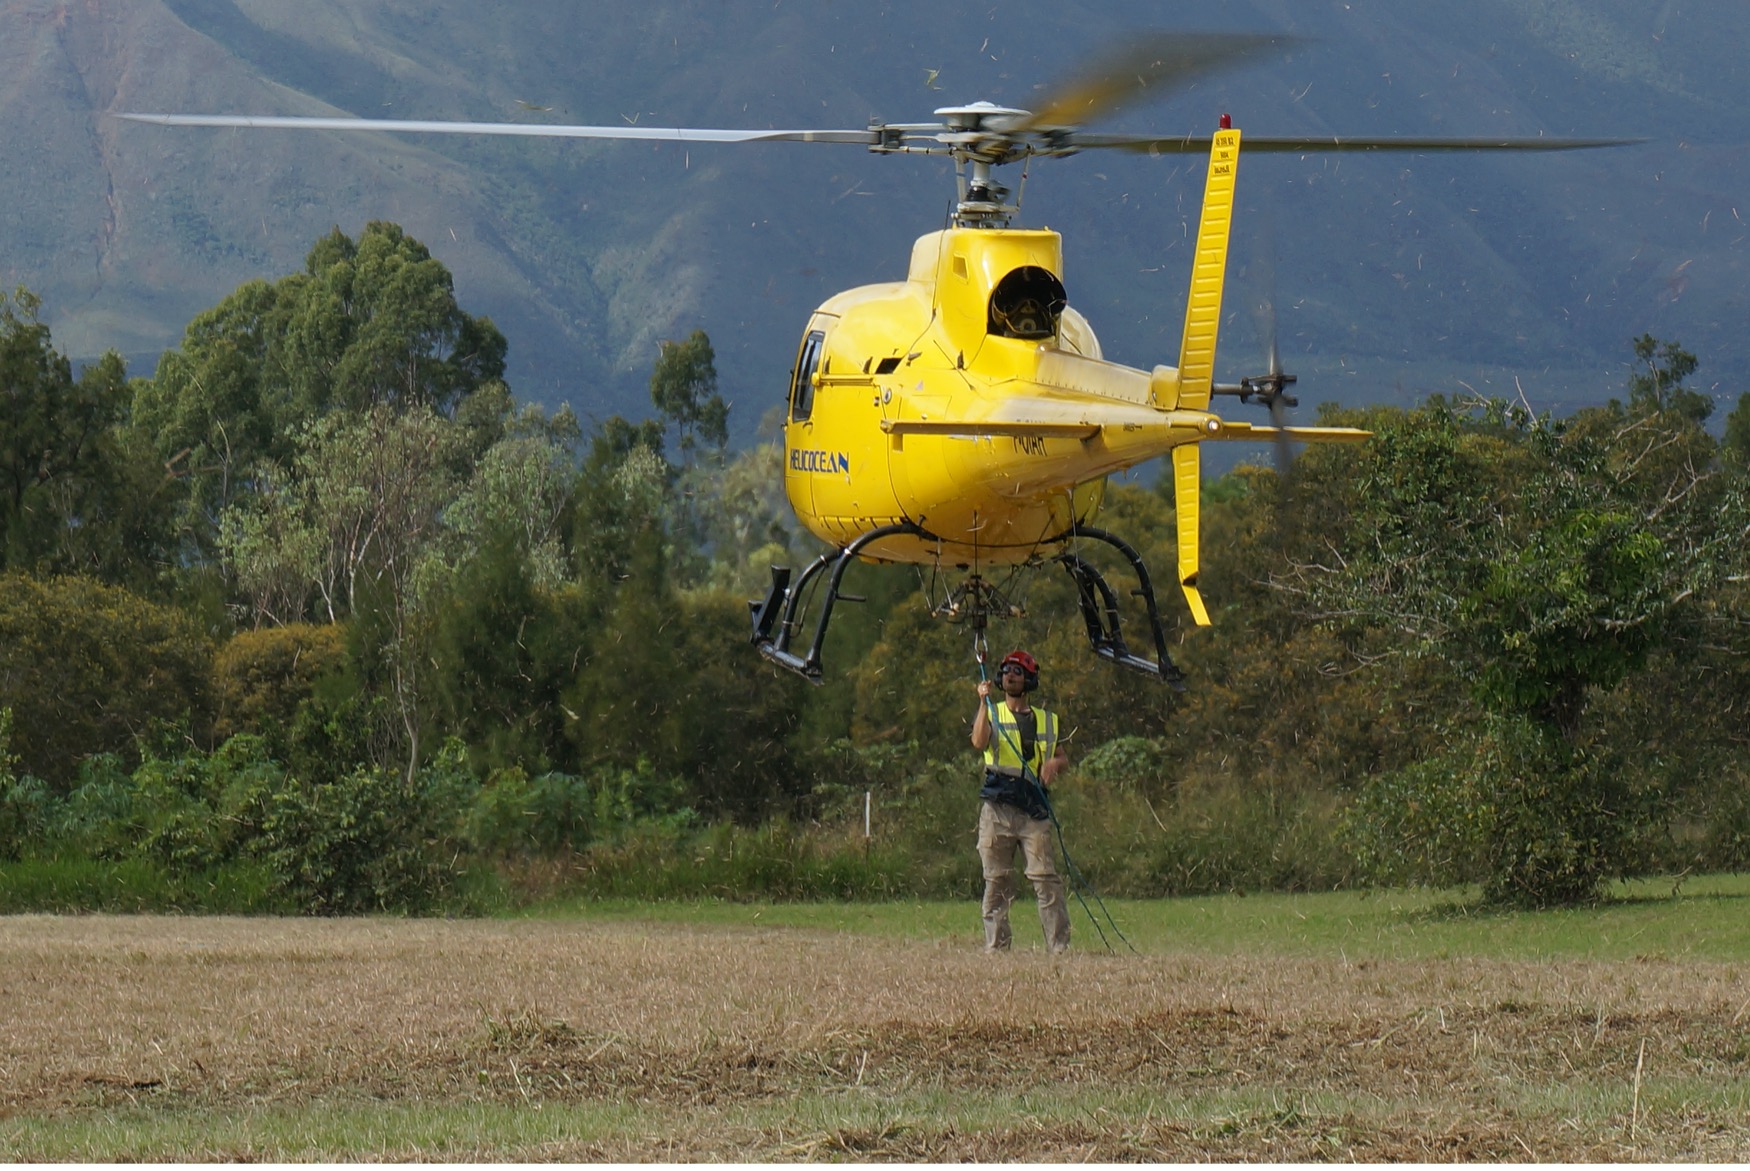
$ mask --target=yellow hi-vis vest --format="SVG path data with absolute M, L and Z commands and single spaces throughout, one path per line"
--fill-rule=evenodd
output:
M 991 739 L 984 753 L 984 762 L 987 769 L 1013 776 L 1022 776 L 1022 741 L 1017 716 L 1004 701 L 990 704 L 995 716 Z M 1044 762 L 1056 753 L 1058 734 L 1057 720 L 1054 714 L 1040 707 L 1033 707 L 1029 713 L 1020 713 L 1019 719 L 1036 719 L 1033 752 L 1025 763 L 1032 777 L 1038 778 Z

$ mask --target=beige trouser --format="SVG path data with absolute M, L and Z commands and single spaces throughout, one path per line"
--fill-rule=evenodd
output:
M 1050 821 L 1036 820 L 1012 806 L 984 800 L 979 822 L 978 846 L 985 882 L 983 917 L 986 951 L 1005 950 L 1011 946 L 1010 907 L 1017 897 L 1013 858 L 1018 844 L 1025 858 L 1025 874 L 1035 890 L 1044 938 L 1051 953 L 1066 951 L 1070 942 L 1070 927 L 1062 880 L 1056 872 Z

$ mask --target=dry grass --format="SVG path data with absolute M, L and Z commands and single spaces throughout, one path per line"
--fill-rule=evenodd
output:
M 1735 1159 L 1750 1155 L 1744 1081 L 1750 1058 L 1750 979 L 1735 966 L 1654 962 L 1346 961 L 1195 956 L 985 956 L 963 945 L 880 941 L 844 934 L 589 922 L 340 921 L 28 916 L 0 921 L 0 1157 L 361 1157 L 785 1159 Z M 394 1121 L 390 1137 L 366 1123 L 275 1139 L 286 1121 L 361 1116 Z M 68 1151 L 43 1137 L 70 1124 L 103 1125 L 120 1137 Z M 446 1138 L 455 1118 L 419 1121 L 430 1108 L 466 1111 L 470 1138 Z M 188 1124 L 178 1137 L 140 1137 L 168 1118 Z M 213 1119 L 261 1120 L 221 1138 Z

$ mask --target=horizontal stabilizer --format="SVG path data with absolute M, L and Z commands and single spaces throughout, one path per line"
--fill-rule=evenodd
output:
M 988 419 L 959 421 L 943 420 L 882 420 L 880 426 L 883 432 L 893 435 L 958 435 L 976 437 L 989 436 L 1090 439 L 1101 431 L 1101 424 L 1087 422 L 1002 421 Z
M 1164 411 L 1144 403 L 1092 397 L 1086 394 L 1053 392 L 1049 387 L 1042 394 L 1009 393 L 994 401 L 967 404 L 967 408 L 956 415 L 882 419 L 879 425 L 884 433 L 894 436 L 917 435 L 985 437 L 1062 438 L 1090 441 L 1104 433 L 1125 435 L 1158 434 L 1167 429 L 1183 429 L 1186 439 L 1210 433 L 1213 416 L 1200 412 Z
M 1247 423 L 1223 420 L 1219 433 L 1211 435 L 1211 439 L 1238 441 L 1273 441 L 1279 438 L 1286 438 L 1301 442 L 1360 442 L 1371 438 L 1373 433 L 1364 429 L 1340 427 L 1256 426 Z

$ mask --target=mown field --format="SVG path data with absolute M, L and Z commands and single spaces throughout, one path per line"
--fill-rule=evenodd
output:
M 1266 896 L 1114 903 L 1111 912 L 1139 953 L 1104 951 L 1082 916 L 1073 955 L 1043 955 L 1029 908 L 1012 955 L 980 954 L 972 905 L 558 905 L 530 918 L 491 921 L 15 916 L 0 919 L 0 1159 L 1136 1160 L 1736 1160 L 1750 1156 L 1750 881 L 1735 878 L 1638 885 L 1599 910 L 1477 915 L 1443 894 Z

